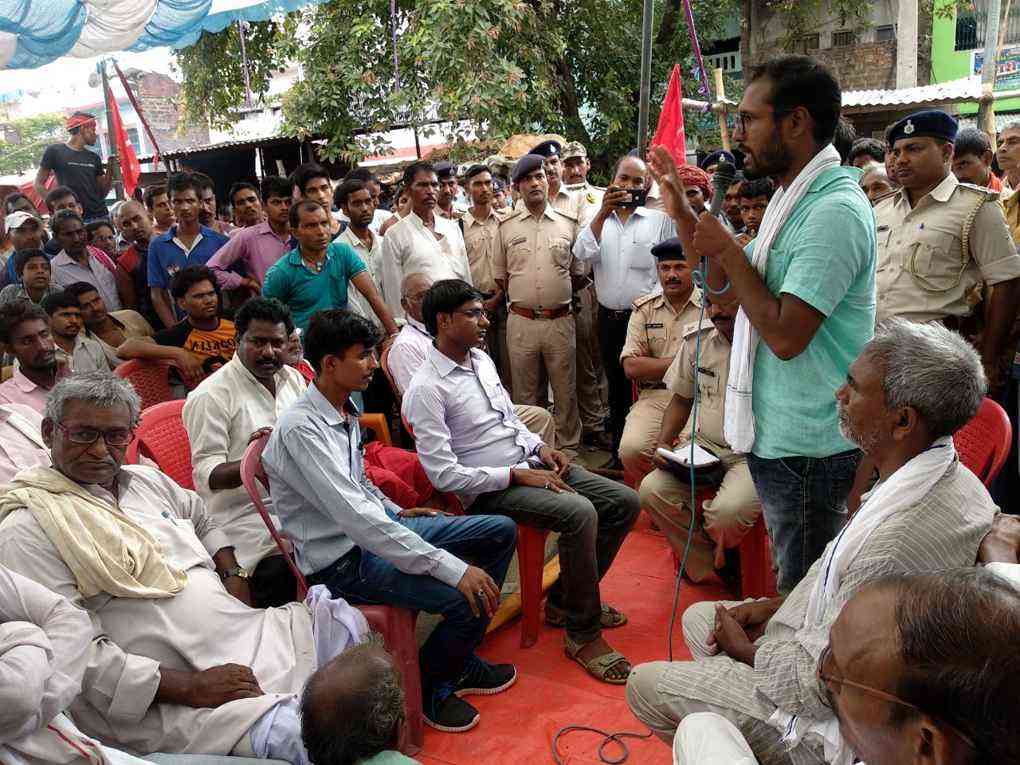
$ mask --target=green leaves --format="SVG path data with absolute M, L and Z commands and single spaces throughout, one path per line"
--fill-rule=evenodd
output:
M 55 113 L 46 113 L 33 116 L 5 121 L 4 129 L 0 135 L 7 135 L 6 140 L 0 137 L 0 175 L 18 174 L 30 169 L 36 165 L 46 145 L 64 140 L 66 135 L 63 129 L 64 119 L 62 115 Z
M 335 0 L 294 13 L 280 21 L 249 25 L 245 40 L 254 94 L 266 94 L 269 74 L 291 60 L 301 67 L 302 77 L 282 100 L 287 132 L 325 137 L 327 158 L 353 161 L 380 148 L 380 142 L 361 135 L 393 126 L 426 126 L 440 121 L 454 123 L 454 139 L 472 132 L 482 139 L 496 139 L 520 132 L 557 132 L 587 144 L 597 172 L 605 169 L 636 144 L 640 59 L 641 0 L 397 0 L 395 18 L 390 19 L 390 0 Z M 216 35 L 208 35 L 178 56 L 185 82 L 185 105 L 188 116 L 228 125 L 245 99 L 236 26 Z M 696 95 L 688 34 L 675 0 L 656 2 L 651 125 L 655 123 L 672 64 L 682 63 L 686 94 Z M 729 17 L 740 12 L 738 0 L 695 0 L 695 14 L 703 44 L 721 31 Z

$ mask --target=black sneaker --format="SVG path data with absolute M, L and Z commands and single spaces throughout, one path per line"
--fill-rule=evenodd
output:
M 480 719 L 478 710 L 451 691 L 449 685 L 445 685 L 435 690 L 424 699 L 423 717 L 426 724 L 433 728 L 441 731 L 454 733 L 468 731 L 477 725 Z
M 502 664 L 494 665 L 484 661 L 476 655 L 472 655 L 469 659 L 461 676 L 454 687 L 455 695 L 459 697 L 470 695 L 494 695 L 507 689 L 515 683 L 517 678 L 517 673 L 514 664 Z

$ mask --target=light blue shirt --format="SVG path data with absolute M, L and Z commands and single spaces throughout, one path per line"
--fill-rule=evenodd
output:
M 767 459 L 797 456 L 826 457 L 855 448 L 839 433 L 835 392 L 845 381 L 849 366 L 873 335 L 875 320 L 876 225 L 872 207 L 858 185 L 859 169 L 839 167 L 825 171 L 816 179 L 789 216 L 770 250 L 765 277 L 768 290 L 777 297 L 786 292 L 803 300 L 826 317 L 803 352 L 787 362 L 775 355 L 764 341 L 759 342 L 755 362 L 752 401 L 756 427 L 754 455 Z M 749 258 L 755 246 L 753 240 L 746 249 Z
M 651 248 L 662 241 L 677 235 L 674 221 L 662 212 L 638 206 L 623 224 L 615 211 L 607 217 L 602 228 L 601 241 L 597 240 L 589 224 L 579 233 L 572 252 L 577 260 L 593 265 L 595 288 L 600 305 L 611 310 L 629 310 L 637 298 L 661 290 L 655 260 L 651 253 Z
M 476 348 L 470 352 L 466 365 L 459 365 L 432 345 L 427 357 L 413 377 L 403 398 L 402 414 L 415 434 L 417 451 L 423 468 L 437 490 L 456 493 L 466 507 L 480 494 L 506 489 L 510 485 L 511 468 L 529 468 L 528 460 L 536 455 L 544 443 L 521 422 L 489 356 Z
M 395 519 L 400 507 L 388 499 L 365 475 L 357 408 L 349 402 L 349 412 L 340 413 L 312 383 L 307 390 L 280 418 L 263 454 L 263 463 L 269 477 L 275 512 L 285 533 L 294 543 L 297 563 L 303 573 L 310 574 L 324 569 L 357 546 L 384 559 L 406 574 L 431 576 L 455 588 L 467 568 L 467 564 L 448 552 L 433 546 Z

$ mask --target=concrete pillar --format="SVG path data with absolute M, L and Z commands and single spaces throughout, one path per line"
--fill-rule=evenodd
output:
M 897 47 L 896 64 L 896 87 L 902 89 L 917 86 L 918 20 L 918 5 L 917 0 L 899 0 L 898 7 L 896 30 Z

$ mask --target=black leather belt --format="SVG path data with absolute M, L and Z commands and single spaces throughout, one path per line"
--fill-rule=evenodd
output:
M 604 308 L 606 307 L 600 305 L 599 310 L 600 314 L 616 321 L 629 321 L 632 311 L 631 309 L 623 310 L 619 310 Z

